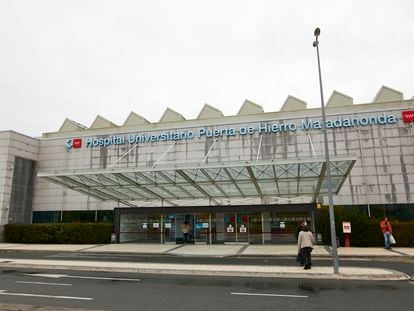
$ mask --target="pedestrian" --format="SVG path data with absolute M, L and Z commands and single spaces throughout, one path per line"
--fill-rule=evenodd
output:
M 299 236 L 300 231 L 302 231 L 305 225 L 304 221 L 301 221 L 296 228 L 295 237 L 296 237 L 296 241 L 298 241 L 298 234 Z
M 182 234 L 183 232 L 184 243 L 187 243 L 188 241 L 189 234 L 190 230 L 190 226 L 188 222 L 186 220 L 182 225 Z
M 392 227 L 387 217 L 386 217 L 380 222 L 380 226 L 384 239 L 385 249 L 391 249 L 390 237 L 392 234 Z
M 305 225 L 304 221 L 301 221 L 296 228 L 295 236 L 296 238 L 296 242 L 298 241 L 298 237 L 300 232 L 304 230 L 303 229 Z M 304 259 L 302 255 L 302 253 L 299 248 L 296 259 L 297 263 L 298 262 L 300 266 L 304 266 Z
M 310 231 L 309 230 L 307 226 L 304 226 L 303 230 L 299 233 L 298 238 L 298 250 L 302 255 L 304 262 L 304 270 L 311 269 L 312 264 L 311 259 L 311 254 L 313 247 L 314 242 L 314 238 L 312 232 Z

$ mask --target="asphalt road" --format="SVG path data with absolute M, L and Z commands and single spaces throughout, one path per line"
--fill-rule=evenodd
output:
M 414 283 L 407 281 L 356 281 L 275 279 L 224 277 L 176 276 L 122 273 L 94 273 L 75 271 L 48 271 L 32 269 L 0 269 L 0 304 L 22 304 L 31 305 L 34 310 L 42 310 L 41 306 L 49 306 L 49 310 L 56 310 L 60 307 L 93 310 L 144 310 L 148 311 L 183 310 L 223 310 L 227 311 L 254 310 L 372 310 L 411 310 L 414 303 Z
M 265 256 L 261 257 L 255 256 L 251 257 L 247 256 L 216 258 L 218 257 L 197 257 L 166 255 L 161 255 L 147 254 L 149 255 L 135 254 L 103 253 L 62 252 L 40 252 L 10 251 L 0 251 L 0 258 L 41 259 L 48 259 L 73 260 L 80 261 L 84 260 L 105 261 L 128 262 L 176 263 L 189 264 L 209 264 L 232 265 L 265 265 L 292 266 L 297 265 L 293 257 L 277 257 Z M 340 266 L 359 267 L 384 268 L 400 271 L 414 278 L 414 258 L 404 257 L 391 257 L 387 258 L 352 258 L 340 259 Z M 332 260 L 328 258 L 313 258 L 313 266 L 332 266 Z

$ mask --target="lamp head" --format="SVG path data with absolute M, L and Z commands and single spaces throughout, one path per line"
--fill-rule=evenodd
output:
M 318 41 L 318 37 L 320 34 L 320 28 L 316 28 L 314 31 L 314 35 L 316 38 L 314 42 L 313 43 L 313 47 L 317 47 L 319 42 Z

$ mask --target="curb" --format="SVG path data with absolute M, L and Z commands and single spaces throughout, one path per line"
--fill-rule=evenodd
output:
M 115 251 L 95 252 L 91 251 L 85 252 L 85 250 L 40 250 L 18 249 L 11 249 L 0 249 L 0 253 L 14 252 L 39 253 L 78 253 L 94 255 L 107 254 L 118 255 L 155 256 L 185 257 L 197 257 L 204 258 L 208 257 L 215 258 L 240 258 L 244 257 L 249 258 L 259 257 L 280 258 L 292 258 L 296 257 L 296 254 L 223 254 L 219 255 L 217 254 L 213 255 L 205 254 L 186 254 L 163 252 L 132 252 L 125 251 L 119 252 Z M 366 254 L 362 255 L 354 254 L 346 254 L 338 255 L 338 259 L 355 259 L 359 258 L 363 259 L 380 258 L 390 259 L 391 258 L 395 259 L 402 258 L 414 258 L 414 256 L 403 253 L 398 253 L 398 255 L 382 255 Z M 312 258 L 317 258 L 328 259 L 332 258 L 332 254 L 312 254 Z
M 305 279 L 343 280 L 385 281 L 393 281 L 410 280 L 410 276 L 398 271 L 382 269 L 389 272 L 388 274 L 347 274 L 341 273 L 337 274 L 329 273 L 321 273 L 309 271 L 307 273 L 301 272 L 285 272 L 281 271 L 275 272 L 268 271 L 264 272 L 260 271 L 248 271 L 232 270 L 228 267 L 224 270 L 197 269 L 197 267 L 180 269 L 170 268 L 153 268 L 131 267 L 105 267 L 74 265 L 56 264 L 29 264 L 6 262 L 0 263 L 0 268 L 28 268 L 39 269 L 62 270 L 90 271 L 99 272 L 139 273 L 146 274 L 180 275 L 201 276 L 221 276 L 249 277 L 264 278 L 282 278 Z

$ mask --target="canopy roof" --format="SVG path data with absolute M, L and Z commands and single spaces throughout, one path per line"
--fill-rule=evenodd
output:
M 174 206 L 180 205 L 180 200 L 186 200 L 209 199 L 211 204 L 220 205 L 222 199 L 255 197 L 260 199 L 271 198 L 293 198 L 303 196 L 311 197 L 314 203 L 318 195 L 326 195 L 328 190 L 325 158 L 301 158 L 297 159 L 262 161 L 230 162 L 210 164 L 192 164 L 168 166 L 115 168 L 45 172 L 39 172 L 38 177 L 43 178 L 76 191 L 84 193 L 101 200 L 117 201 L 128 206 L 136 206 L 136 201 L 162 201 Z M 332 190 L 334 194 L 338 193 L 356 161 L 356 156 L 337 156 L 330 159 Z

